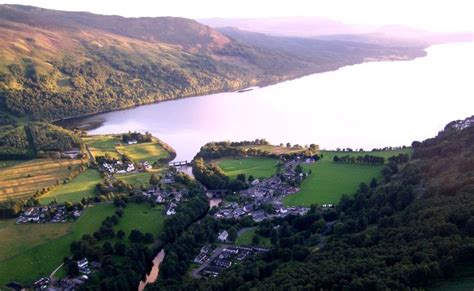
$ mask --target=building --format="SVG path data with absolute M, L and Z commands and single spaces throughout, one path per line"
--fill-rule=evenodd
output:
M 220 232 L 218 237 L 219 241 L 224 242 L 227 240 L 229 234 L 228 233 L 225 229 L 224 231 Z

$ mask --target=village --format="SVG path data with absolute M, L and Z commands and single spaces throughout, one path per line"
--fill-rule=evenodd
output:
M 199 267 L 192 271 L 191 275 L 195 278 L 206 277 L 217 277 L 220 273 L 234 264 L 242 261 L 250 257 L 269 250 L 270 249 L 254 246 L 237 246 L 225 244 L 221 244 L 214 248 L 209 245 L 206 245 L 201 248 L 200 252 L 192 262 L 199 265 Z M 223 243 L 226 242 L 228 234 L 226 231 L 222 231 L 219 235 L 219 241 Z
M 232 218 L 237 219 L 241 218 L 245 216 L 249 216 L 256 222 L 279 217 L 284 217 L 291 214 L 296 215 L 303 215 L 307 213 L 310 208 L 301 206 L 293 207 L 285 207 L 282 201 L 283 197 L 296 193 L 301 190 L 297 185 L 303 181 L 307 174 L 303 173 L 301 169 L 301 164 L 304 163 L 310 164 L 316 161 L 312 158 L 303 159 L 298 156 L 296 158 L 286 162 L 281 167 L 280 173 L 269 178 L 260 180 L 256 179 L 252 181 L 249 188 L 239 192 L 239 202 L 223 202 L 213 217 L 228 219 Z
M 20 214 L 16 221 L 17 224 L 36 223 L 63 223 L 72 221 L 78 219 L 81 215 L 83 211 L 82 207 L 78 205 L 71 205 L 70 207 L 66 207 L 66 205 L 49 205 L 43 206 L 29 207 Z

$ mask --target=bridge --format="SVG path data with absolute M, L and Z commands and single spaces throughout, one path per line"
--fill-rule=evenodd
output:
M 170 161 L 169 166 L 176 167 L 189 165 L 190 164 L 186 159 L 185 161 L 181 161 L 171 162 Z

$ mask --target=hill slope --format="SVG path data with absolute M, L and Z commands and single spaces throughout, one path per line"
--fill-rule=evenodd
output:
M 213 92 L 233 90 L 251 85 L 272 83 L 316 72 L 335 69 L 341 66 L 362 62 L 367 58 L 379 58 L 387 55 L 408 58 L 424 55 L 420 48 L 404 49 L 372 45 L 356 45 L 352 42 L 319 41 L 305 50 L 301 48 L 307 44 L 296 38 L 274 38 L 270 44 L 247 40 L 236 35 L 228 36 L 193 20 L 169 17 L 147 18 L 126 18 L 118 16 L 106 16 L 80 12 L 65 12 L 20 5 L 0 5 L 0 115 L 8 112 L 17 115 L 49 120 L 73 116 L 119 109 L 147 103 Z M 294 47 L 300 48 L 291 52 Z

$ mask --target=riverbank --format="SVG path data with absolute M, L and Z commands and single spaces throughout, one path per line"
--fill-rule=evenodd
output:
M 428 47 L 420 48 L 419 54 L 412 56 L 392 56 L 382 57 L 366 58 L 361 61 L 348 63 L 336 66 L 330 69 L 326 69 L 310 70 L 306 72 L 298 74 L 286 76 L 281 76 L 275 80 L 264 79 L 257 81 L 254 83 L 248 83 L 232 88 L 222 88 L 214 90 L 203 91 L 202 93 L 177 96 L 161 100 L 150 102 L 145 102 L 141 104 L 137 104 L 116 109 L 100 111 L 89 113 L 71 116 L 63 118 L 52 120 L 51 123 L 69 129 L 93 130 L 101 126 L 101 124 L 97 124 L 90 126 L 82 126 L 78 127 L 77 124 L 81 124 L 84 119 L 108 113 L 124 111 L 140 107 L 146 105 L 150 105 L 190 98 L 199 97 L 212 94 L 227 93 L 244 93 L 285 82 L 299 79 L 311 75 L 337 71 L 342 68 L 371 62 L 404 61 L 414 60 L 415 59 L 425 57 L 427 54 L 425 50 Z

